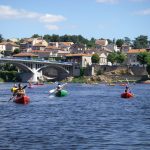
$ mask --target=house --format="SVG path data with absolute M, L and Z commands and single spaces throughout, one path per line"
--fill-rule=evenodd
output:
M 108 40 L 104 39 L 100 39 L 95 41 L 96 48 L 99 48 L 100 49 L 107 46 L 108 44 Z
M 130 49 L 127 53 L 127 65 L 134 66 L 132 65 L 140 66 L 140 64 L 137 60 L 137 55 L 141 52 L 146 52 L 146 49 Z
M 45 40 L 41 37 L 37 38 L 33 38 L 32 41 L 32 46 L 33 46 L 38 43 L 39 43 L 46 47 L 47 45 L 48 47 L 48 43 L 45 41 L 47 40 Z
M 72 45 L 75 43 L 71 42 L 49 42 L 49 46 L 53 46 L 64 50 L 69 51 L 69 50 L 71 46 Z
M 131 50 L 131 46 L 128 44 L 123 44 L 121 48 L 121 52 L 125 53 L 126 55 L 128 51 Z
M 106 48 L 113 52 L 117 52 L 121 50 L 119 49 L 118 49 L 117 45 L 112 43 L 109 44 L 105 46 L 107 47 L 104 48 Z
M 19 45 L 16 44 L 12 42 L 4 42 L 0 43 L 0 52 L 4 53 L 5 56 L 9 56 L 13 53 L 15 49 L 19 49 Z
M 38 55 L 38 57 L 46 60 L 56 61 L 57 60 L 62 60 L 64 56 L 65 55 L 69 53 L 68 51 L 56 50 L 49 51 L 43 50 L 38 51 L 40 50 L 33 50 L 30 52 L 36 55 Z
M 38 55 L 37 55 L 30 53 L 20 53 L 13 55 L 14 58 L 18 58 L 21 59 L 19 58 L 24 59 L 34 59 L 38 58 Z
M 80 44 L 76 43 L 76 44 L 71 45 L 70 49 L 70 53 L 74 54 L 78 54 L 81 53 L 79 54 L 85 53 L 86 49 L 86 45 L 82 44 Z
M 38 38 L 25 38 L 21 40 L 22 42 L 20 44 L 20 50 L 23 52 L 31 52 L 32 49 L 37 50 L 43 50 L 47 45 L 48 47 L 48 44 L 45 40 L 40 37 Z
M 32 46 L 32 50 L 44 50 L 46 46 L 41 43 L 43 42 L 38 42 L 40 43 L 37 43 Z
M 4 42 L 0 43 L 0 53 L 4 53 L 4 52 L 6 49 L 6 43 L 8 42 Z
M 87 65 L 91 65 L 92 63 L 91 59 L 92 55 L 90 54 L 69 54 L 65 55 L 67 63 L 68 62 L 78 63 L 80 66 L 81 67 L 87 67 Z

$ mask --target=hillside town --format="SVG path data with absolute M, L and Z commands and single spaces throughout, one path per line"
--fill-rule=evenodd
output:
M 79 64 L 80 68 L 86 68 L 90 66 L 94 67 L 94 73 L 91 72 L 86 75 L 91 76 L 95 74 L 98 74 L 99 71 L 103 72 L 107 70 L 112 70 L 113 66 L 121 67 L 121 66 L 134 68 L 135 67 L 141 67 L 141 70 L 143 65 L 140 60 L 136 57 L 141 53 L 145 52 L 149 52 L 150 48 L 150 45 L 148 39 L 146 39 L 147 45 L 143 45 L 139 42 L 141 48 L 136 48 L 134 47 L 132 42 L 130 42 L 126 40 L 119 39 L 115 42 L 110 42 L 110 40 L 108 39 L 95 39 L 94 42 L 94 46 L 92 47 L 87 46 L 85 43 L 77 42 L 76 43 L 67 41 L 68 42 L 60 42 L 62 41 L 53 42 L 46 40 L 42 37 L 38 36 L 40 37 L 24 38 L 20 40 L 18 39 L 6 39 L 8 40 L 3 39 L 0 44 L 0 57 L 3 58 L 3 57 L 8 58 L 30 59 L 34 59 L 42 61 L 49 61 L 70 62 Z M 134 71 L 133 70 L 129 72 L 133 75 L 144 75 L 148 73 L 145 70 L 143 71 Z M 113 54 L 112 56 L 110 55 L 115 53 L 116 54 L 122 54 L 118 56 L 120 60 L 113 60 Z M 98 58 L 95 63 L 95 61 L 91 58 L 96 54 Z M 146 38 L 143 36 L 139 36 L 139 41 L 143 38 Z M 106 66 L 109 67 L 109 69 L 106 69 Z M 138 40 L 134 43 L 138 42 Z M 125 38 L 128 39 L 130 38 Z

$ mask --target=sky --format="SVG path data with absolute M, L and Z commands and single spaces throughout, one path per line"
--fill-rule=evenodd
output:
M 34 34 L 38 34 L 42 36 L 46 34 L 53 35 L 51 34 L 56 34 L 60 36 L 67 34 L 68 35 L 81 35 L 86 38 L 89 39 L 93 38 L 98 39 L 102 38 L 107 39 L 117 39 L 121 38 L 128 37 L 132 40 L 141 35 L 147 35 L 150 39 L 150 0 L 0 0 L 0 33 L 4 39 L 17 38 L 21 38 L 30 37 Z

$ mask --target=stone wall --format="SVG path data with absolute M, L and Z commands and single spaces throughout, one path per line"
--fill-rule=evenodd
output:
M 115 72 L 117 76 L 117 70 L 119 73 L 119 70 L 121 75 L 121 73 L 124 74 L 136 76 L 140 76 L 147 75 L 147 72 L 145 68 L 144 67 L 134 66 L 130 67 L 126 66 L 106 66 L 94 65 L 95 71 L 95 73 L 100 70 L 102 73 L 106 74 L 115 75 Z

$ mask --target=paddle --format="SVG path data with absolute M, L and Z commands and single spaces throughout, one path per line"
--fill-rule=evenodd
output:
M 128 87 L 130 86 L 128 79 L 126 78 L 127 83 Z M 131 88 L 128 89 L 130 89 L 130 94 L 131 92 Z
M 53 89 L 49 91 L 49 94 L 51 94 L 55 92 L 56 90 L 57 89 Z
M 51 94 L 57 91 L 57 88 L 51 90 L 50 89 L 49 94 Z M 61 85 L 61 90 L 66 84 L 68 83 L 63 83 L 65 84 Z
M 9 101 L 13 99 L 17 94 L 16 92 L 9 100 Z M 24 89 L 28 86 L 26 84 L 22 89 Z

